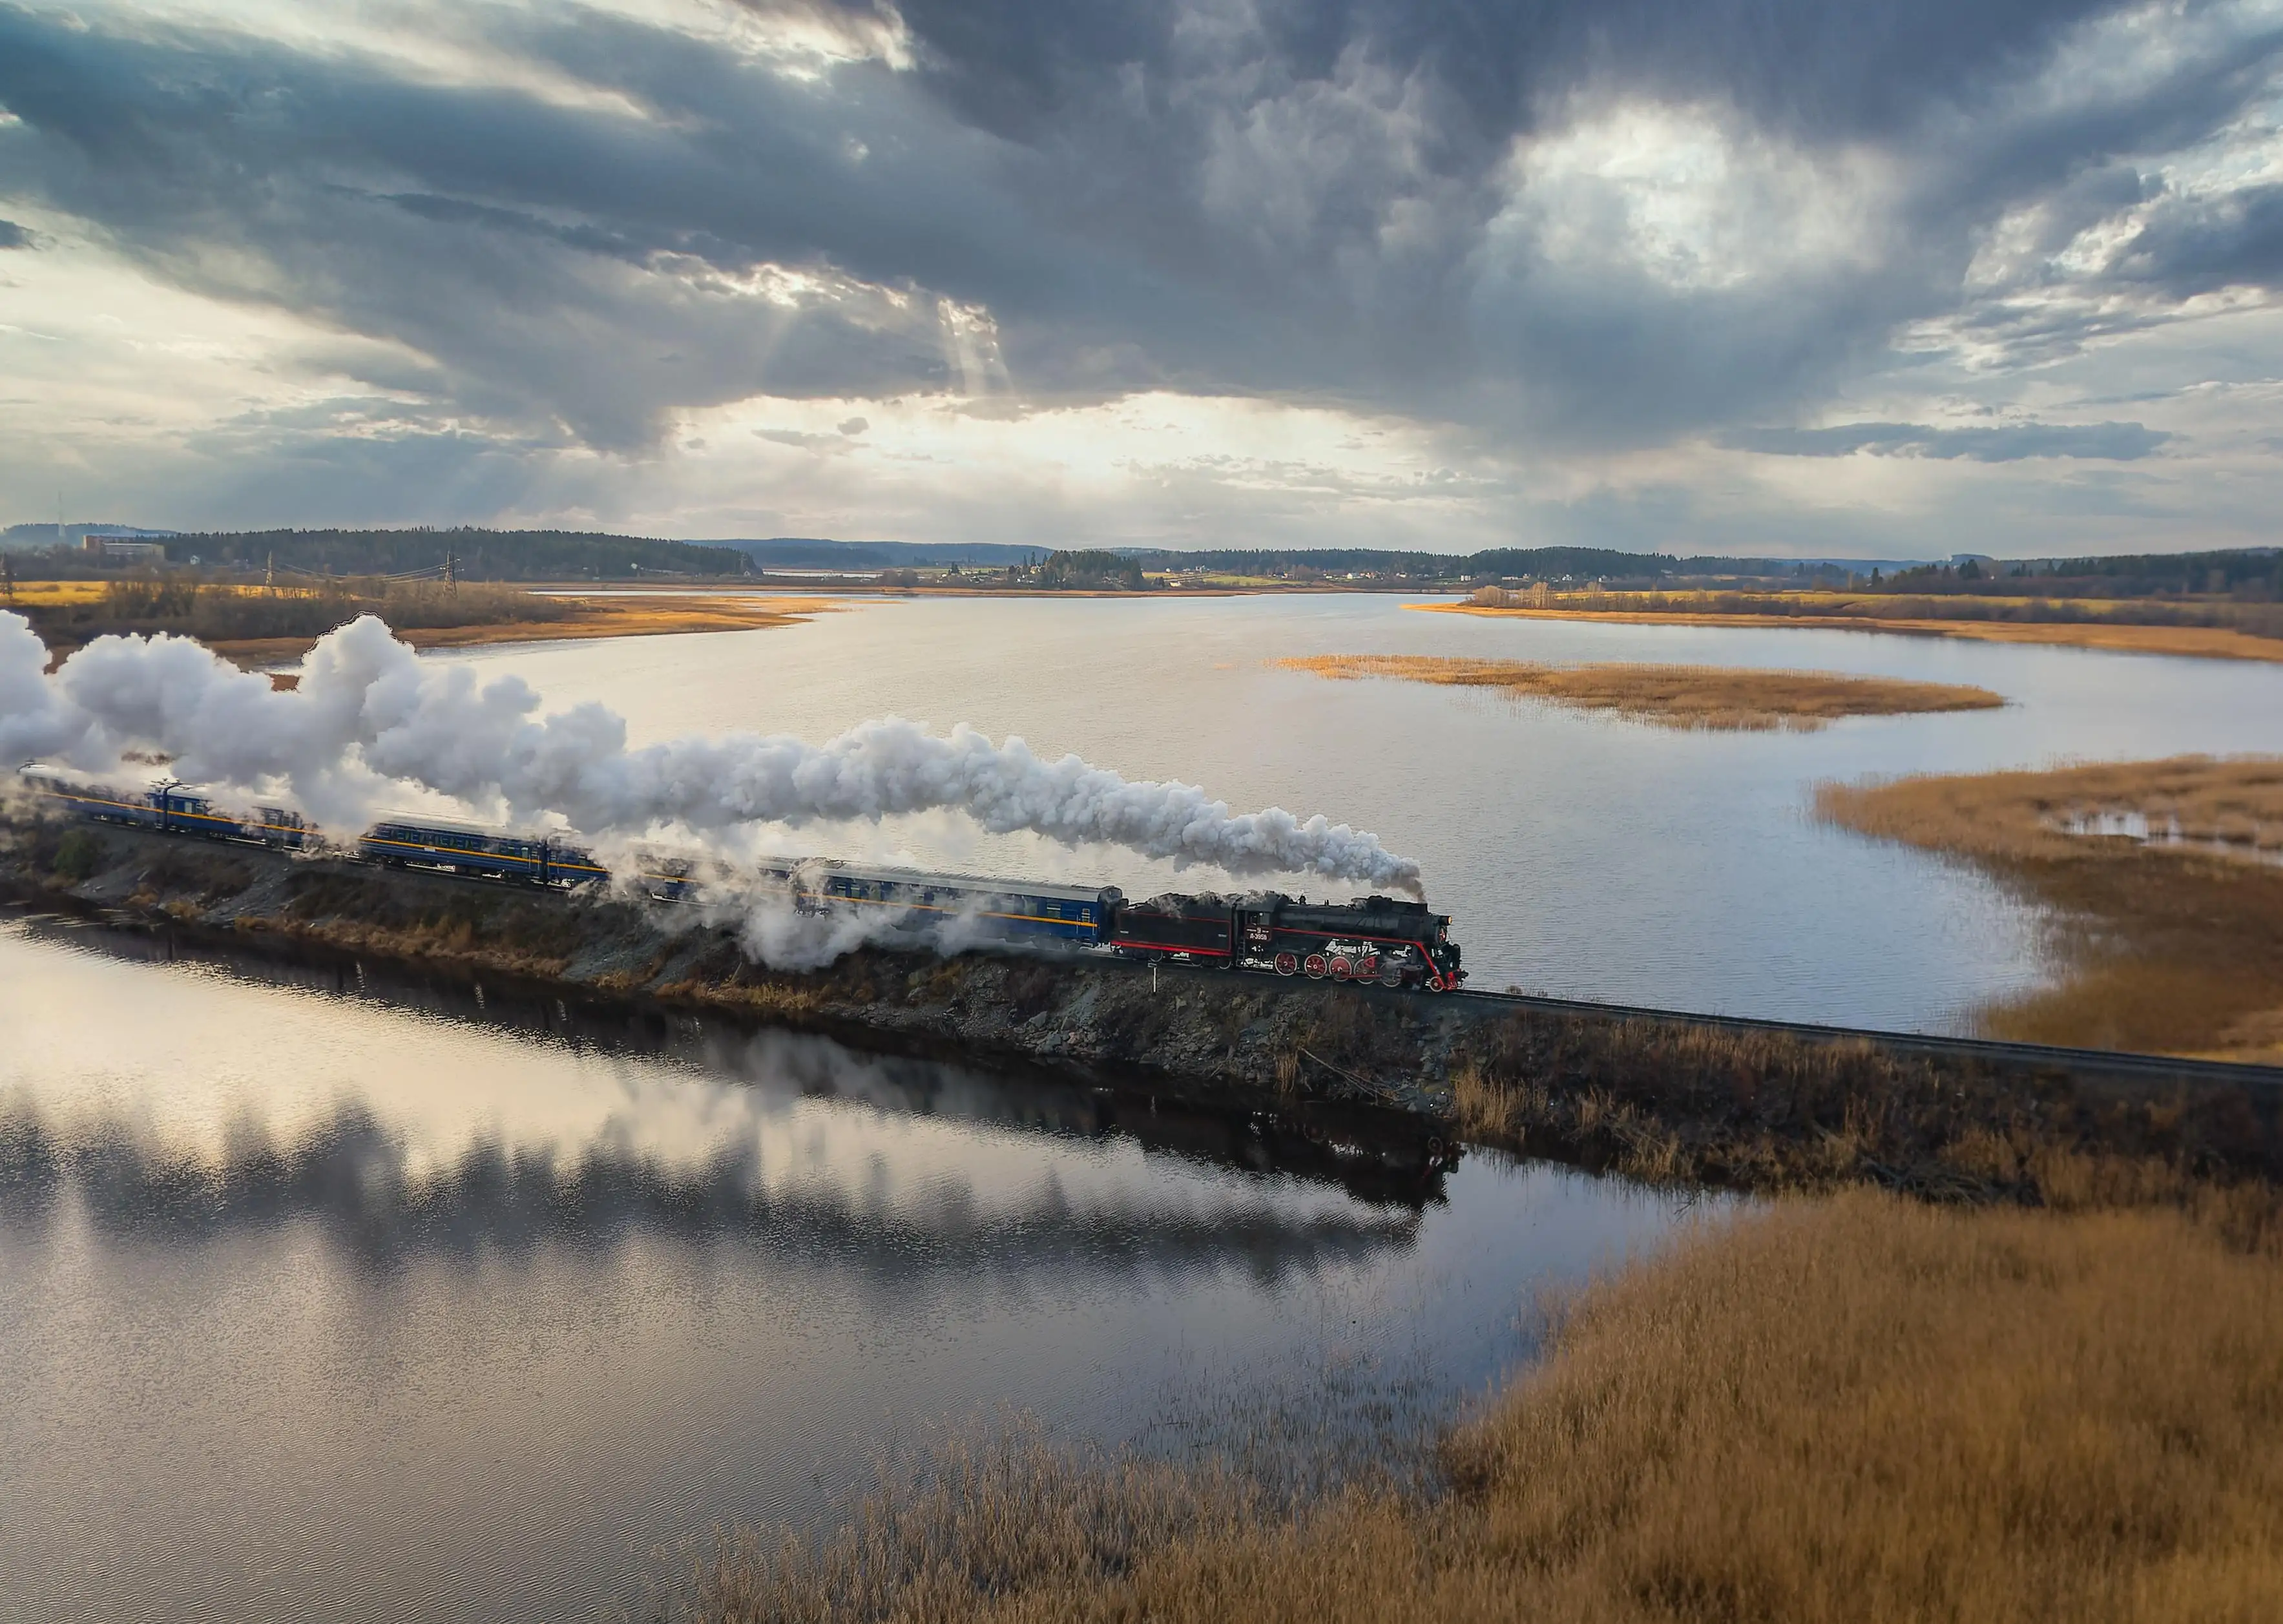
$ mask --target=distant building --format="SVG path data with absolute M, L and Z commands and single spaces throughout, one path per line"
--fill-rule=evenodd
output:
M 90 532 L 83 536 L 82 546 L 86 553 L 111 560 L 135 562 L 164 563 L 168 557 L 164 542 Z

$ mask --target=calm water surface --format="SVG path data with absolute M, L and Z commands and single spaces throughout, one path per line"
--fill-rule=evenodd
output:
M 693 1025 L 638 1029 L 533 1000 L 315 968 L 183 961 L 81 928 L 0 920 L 0 1620 L 549 1619 L 587 1615 L 629 1595 L 666 1543 L 720 1521 L 814 1515 L 863 1480 L 869 1460 L 1010 1404 L 1083 1436 L 1152 1443 L 1233 1395 L 1306 1393 L 1326 1371 L 1414 1382 L 1439 1401 L 1477 1391 L 1528 1349 L 1516 1316 L 1537 1291 L 1660 1242 L 1688 1215 L 1622 1183 L 1471 1156 L 1448 1175 L 1263 1125 L 973 1068 L 866 1055 L 820 1040 Z M 1479 984 L 1836 1022 L 1938 1029 L 2044 974 L 2037 918 L 1967 870 L 1815 826 L 1805 813 L 1820 779 L 2180 752 L 2283 749 L 2283 669 L 1858 634 L 1509 622 L 1410 612 L 1383 596 L 1165 601 L 870 602 L 785 631 L 485 651 L 450 657 L 527 677 L 555 705 L 597 698 L 626 713 L 637 739 L 739 727 L 822 737 L 882 712 L 983 727 L 1136 775 L 1200 781 L 1235 804 L 1330 812 L 1423 860 L 1433 901 L 1454 913 Z M 1328 681 L 1269 666 L 1280 656 L 1410 652 L 1805 666 L 1987 685 L 2012 702 L 1991 714 L 1855 720 L 1810 734 L 1682 734 L 1449 688 Z M 783 848 L 1106 880 L 1139 894 L 1213 878 L 926 819 L 864 831 L 779 831 Z
M 1040 752 L 1072 751 L 1130 776 L 1199 782 L 1242 809 L 1273 804 L 1352 821 L 1423 862 L 1430 901 L 1453 913 L 1475 983 L 1682 1008 L 1892 1028 L 1955 1030 L 1985 999 L 2036 984 L 2045 974 L 2037 918 L 1970 870 L 1814 824 L 1806 813 L 1818 781 L 2203 751 L 2283 750 L 2283 666 L 1819 631 L 1562 623 L 1417 612 L 1391 595 L 1159 600 L 851 600 L 852 607 L 794 629 L 495 650 L 451 657 L 525 675 L 554 705 L 597 699 L 626 714 L 638 742 L 690 730 L 786 731 L 816 741 L 884 712 L 1023 735 Z M 1287 656 L 1360 651 L 1801 667 L 1985 686 L 2010 701 L 2002 711 L 1849 720 L 1811 734 L 1686 734 L 1461 689 L 1386 681 L 1334 682 L 1268 664 Z M 1212 877 L 1103 852 L 1071 853 L 1029 837 L 983 838 L 951 818 L 917 818 L 875 830 L 787 830 L 786 848 L 1107 880 L 1135 894 L 1209 884 Z
M 862 1480 L 871 1460 L 1013 1406 L 1075 1434 L 1157 1444 L 1230 1395 L 1302 1393 L 1326 1371 L 1463 1398 L 1527 1351 L 1516 1315 L 1538 1290 L 1656 1243 L 1685 1216 L 1670 1200 L 1569 1171 L 1470 1157 L 1447 1176 L 1251 1123 L 954 1066 L 864 1055 L 820 1039 L 686 1025 L 632 1037 L 542 1003 L 360 982 L 356 973 L 155 961 L 152 945 L 20 919 L 0 928 L 0 1620 L 555 1619 L 587 1616 L 636 1591 L 662 1546 L 723 1521 L 818 1514 Z

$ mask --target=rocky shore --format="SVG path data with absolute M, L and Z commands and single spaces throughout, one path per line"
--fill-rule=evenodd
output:
M 1613 1167 L 1650 1181 L 1765 1190 L 1874 1182 L 1941 1198 L 2053 1200 L 2093 1162 L 2199 1176 L 2272 1176 L 2283 1163 L 2273 1082 L 2185 1067 L 2176 1075 L 2070 1069 L 1667 1017 L 1546 1008 L 1071 956 L 855 951 L 814 972 L 773 971 L 749 960 L 731 932 L 683 907 L 620 897 L 568 896 L 44 818 L 0 820 L 0 893 L 14 902 L 276 951 L 342 952 L 476 977 L 510 977 L 631 1003 L 727 1012 L 858 1042 L 1015 1060 L 1077 1076 L 1233 1107 L 1349 1101 L 1454 1138 Z

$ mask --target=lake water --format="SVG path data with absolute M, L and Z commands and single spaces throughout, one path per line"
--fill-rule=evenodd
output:
M 175 958 L 146 939 L 0 916 L 0 1620 L 549 1619 L 587 1615 L 626 1597 L 674 1540 L 723 1521 L 814 1515 L 864 1480 L 869 1461 L 1013 1405 L 1071 1434 L 1156 1446 L 1233 1395 L 1311 1394 L 1327 1371 L 1447 1400 L 1477 1392 L 1530 1350 L 1516 1315 L 1540 1291 L 1664 1242 L 1689 1212 L 1617 1181 L 1472 1154 L 1443 1174 L 1314 1131 L 767 1032 L 583 1014 L 549 1000 L 318 967 Z M 2283 750 L 2283 668 L 1829 633 L 1569 625 L 1418 614 L 1383 596 L 1217 600 L 877 602 L 775 632 L 491 650 L 448 657 L 526 676 L 556 704 L 596 698 L 626 713 L 638 739 L 738 727 L 822 737 L 877 713 L 973 725 L 1135 775 L 1199 781 L 1235 804 L 1329 812 L 1420 859 L 1477 981 L 1648 1004 L 1899 1027 L 1957 1026 L 1977 1001 L 2042 977 L 2038 920 L 1968 870 L 1816 826 L 1805 813 L 1820 779 L 2204 750 Z M 1354 651 L 1781 664 L 1983 684 L 2011 701 L 2002 712 L 1849 721 L 1816 734 L 1685 734 L 1447 688 L 1317 679 L 1268 665 L 1283 656 Z M 922 818 L 876 830 L 786 832 L 786 847 L 1114 882 L 1137 894 L 1212 878 Z
M 2046 975 L 2037 916 L 1968 868 L 1818 825 L 1808 816 L 1813 786 L 1821 780 L 2186 753 L 2283 750 L 2283 666 L 1827 631 L 1624 626 L 1423 613 L 1375 594 L 1140 600 L 851 599 L 849 609 L 787 630 L 479 651 L 449 657 L 523 675 L 555 705 L 596 699 L 626 715 L 636 742 L 738 727 L 821 739 L 882 713 L 1024 736 L 1040 753 L 1071 751 L 1128 776 L 1198 782 L 1241 810 L 1272 804 L 1350 821 L 1423 862 L 1430 901 L 1452 914 L 1475 984 L 1684 1009 L 1912 1030 L 1958 1030 L 1981 1001 L 2035 985 Z M 1406 653 L 1795 667 L 1980 685 L 2009 700 L 2003 711 L 1847 720 L 1814 733 L 1684 733 L 1468 690 L 1383 680 L 1335 682 L 1272 665 L 1286 656 Z M 1114 882 L 1132 895 L 1211 886 L 1214 877 L 1104 851 L 1071 852 L 1029 836 L 984 837 L 952 817 L 924 817 L 872 829 L 789 831 L 776 843 L 791 850 Z
M 1658 1243 L 1684 1209 L 1617 1181 L 1471 1155 L 1449 1173 L 1385 1166 L 1358 1142 L 958 1066 L 866 1055 L 822 1039 L 682 1022 L 651 1033 L 495 991 L 486 998 L 355 973 L 169 960 L 152 943 L 74 927 L 0 921 L 0 1620 L 551 1620 L 586 1617 L 634 1595 L 674 1540 L 726 1522 L 816 1516 L 864 1482 L 872 1460 L 1019 1409 L 1066 1434 L 1159 1447 L 1239 1395 L 1310 1403 L 1318 1377 L 1440 1403 L 1479 1391 L 1528 1349 L 1517 1317 L 1539 1291 Z

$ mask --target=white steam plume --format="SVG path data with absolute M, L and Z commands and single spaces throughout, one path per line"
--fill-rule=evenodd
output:
M 1045 760 L 1016 736 L 999 743 L 962 724 L 943 737 L 899 718 L 869 720 L 819 746 L 783 735 L 690 736 L 630 750 L 624 719 L 597 703 L 535 718 L 541 696 L 512 675 L 479 685 L 471 667 L 425 665 L 376 618 L 366 616 L 322 639 L 308 657 L 299 689 L 284 693 L 179 637 L 102 637 L 72 656 L 51 677 L 41 674 L 45 653 L 21 616 L 0 612 L 0 765 L 45 756 L 101 770 L 135 746 L 167 751 L 185 781 L 273 793 L 278 785 L 323 823 L 362 820 L 384 780 L 417 785 L 478 805 L 502 804 L 517 819 L 554 813 L 588 836 L 633 835 L 673 824 L 705 833 L 755 823 L 869 820 L 939 809 L 959 811 L 993 834 L 1029 830 L 1071 845 L 1100 843 L 1238 874 L 1301 874 L 1417 892 L 1419 866 L 1347 826 L 1274 809 L 1240 814 L 1189 784 L 1129 781 L 1071 755 Z

